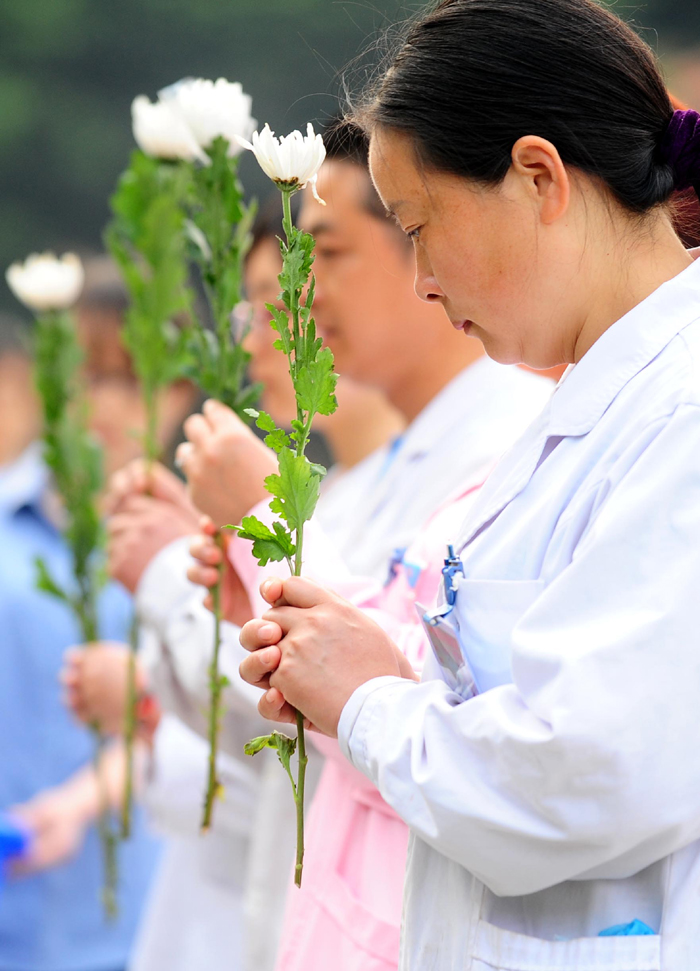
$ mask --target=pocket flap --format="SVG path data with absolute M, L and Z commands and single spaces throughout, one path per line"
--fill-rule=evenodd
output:
M 497 971 L 661 971 L 661 936 L 611 937 L 580 938 L 565 942 L 547 941 L 499 929 L 480 920 L 472 957 Z

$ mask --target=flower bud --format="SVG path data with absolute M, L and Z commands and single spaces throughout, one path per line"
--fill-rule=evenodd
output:
M 53 253 L 31 254 L 23 263 L 13 263 L 6 272 L 6 280 L 14 295 L 29 308 L 36 312 L 67 309 L 76 301 L 80 294 L 84 280 L 84 273 L 81 261 L 75 254 L 69 253 L 59 259 Z

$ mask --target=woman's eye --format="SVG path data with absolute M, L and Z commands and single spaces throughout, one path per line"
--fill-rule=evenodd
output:
M 418 240 L 420 237 L 420 227 L 418 227 L 406 233 L 407 237 L 412 240 Z

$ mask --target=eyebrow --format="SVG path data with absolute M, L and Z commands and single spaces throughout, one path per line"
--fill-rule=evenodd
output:
M 315 237 L 325 233 L 332 233 L 336 231 L 337 227 L 330 222 L 326 221 L 313 224 L 306 229 L 306 232 Z
M 398 200 L 398 201 L 385 204 L 385 208 L 388 215 L 397 219 L 398 211 L 406 205 L 405 200 Z

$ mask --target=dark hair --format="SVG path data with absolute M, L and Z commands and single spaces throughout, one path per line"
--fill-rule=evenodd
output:
M 361 168 L 369 175 L 369 135 L 356 121 L 338 116 L 327 124 L 323 132 L 323 139 L 326 150 L 326 160 L 347 162 Z M 368 178 L 367 193 L 363 201 L 365 210 L 371 215 L 384 220 L 388 216 L 370 178 Z M 391 227 L 396 226 L 392 220 Z
M 651 50 L 631 28 L 592 0 L 442 0 L 432 11 L 410 26 L 388 69 L 356 114 L 366 131 L 378 126 L 410 134 L 420 159 L 429 166 L 487 184 L 499 184 L 509 169 L 513 144 L 524 135 L 538 135 L 553 142 L 565 163 L 602 180 L 621 204 L 639 214 L 669 199 L 675 187 L 672 167 L 660 158 L 659 145 L 674 111 Z

